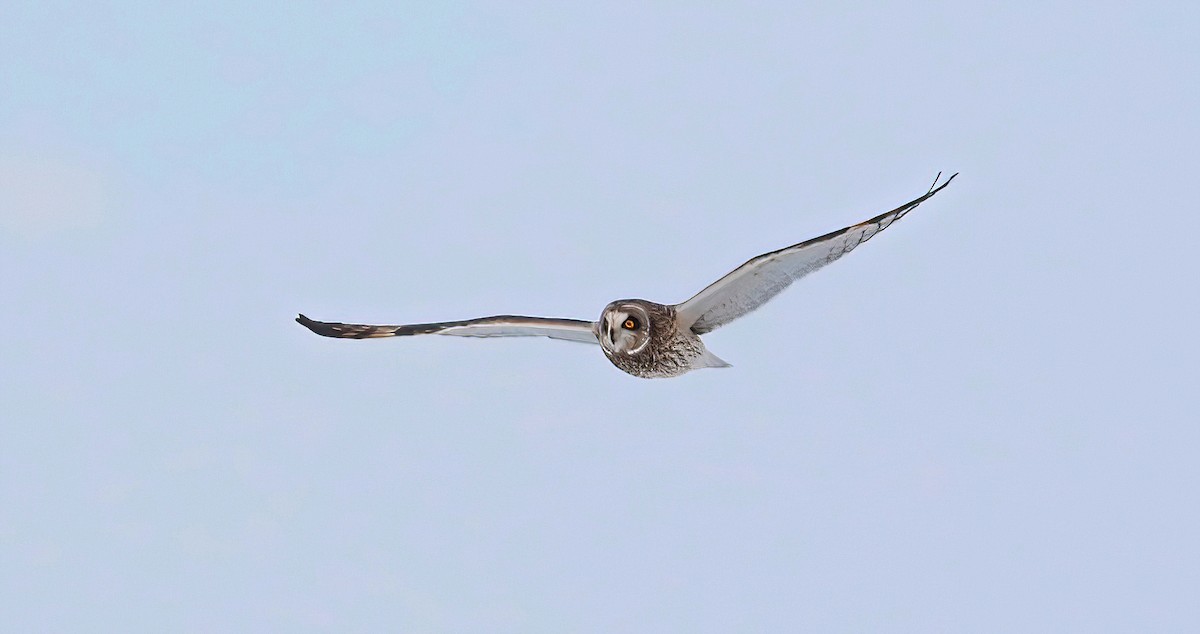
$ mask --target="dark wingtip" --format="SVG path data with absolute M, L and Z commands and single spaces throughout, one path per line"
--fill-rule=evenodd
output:
M 319 322 L 313 320 L 302 314 L 298 314 L 298 315 L 295 319 L 295 321 L 305 327 L 314 332 L 317 332 L 317 326 Z
M 926 194 L 914 202 L 919 203 L 931 197 L 949 185 L 959 173 L 957 171 L 944 181 L 940 183 L 943 172 L 938 171 L 932 184 Z
M 931 193 L 938 191 L 944 188 L 952 182 L 959 174 L 958 171 L 954 173 L 947 178 L 946 181 L 938 185 L 937 182 L 940 179 L 942 172 L 939 172 L 938 177 L 936 178 L 934 183 L 935 187 L 931 188 Z

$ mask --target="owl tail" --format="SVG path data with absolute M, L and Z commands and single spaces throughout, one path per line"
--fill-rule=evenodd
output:
M 692 363 L 693 369 L 710 368 L 723 368 L 732 366 L 709 351 L 705 349 L 702 354 L 694 359 Z

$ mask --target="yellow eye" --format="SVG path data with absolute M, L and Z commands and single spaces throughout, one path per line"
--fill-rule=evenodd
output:
M 623 324 L 623 328 L 630 330 L 635 330 L 637 327 L 637 322 L 632 318 L 628 318 Z

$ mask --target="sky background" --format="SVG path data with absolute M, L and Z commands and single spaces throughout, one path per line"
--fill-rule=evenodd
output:
M 204 3 L 205 7 L 13 1 L 0 4 L 0 584 L 0 631 L 818 632 L 1200 631 L 1200 414 L 1195 188 L 1200 167 L 1200 8 L 1186 3 L 819 4 L 784 2 L 698 8 L 689 3 Z M 749 257 L 862 220 L 923 193 L 939 170 L 962 173 L 948 189 L 862 248 L 705 340 L 732 368 L 649 382 L 618 372 L 597 348 L 547 340 L 404 339 L 360 342 L 318 338 L 291 321 L 297 312 L 332 321 L 407 323 L 510 313 L 594 319 L 616 297 L 680 302 Z

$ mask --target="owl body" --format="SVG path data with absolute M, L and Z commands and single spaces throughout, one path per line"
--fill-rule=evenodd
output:
M 675 307 L 638 299 L 624 299 L 610 303 L 603 311 L 597 325 L 597 338 L 606 357 L 619 369 L 639 378 L 666 378 L 678 376 L 695 369 L 706 367 L 728 367 L 726 363 L 708 351 L 698 335 L 689 328 L 681 326 Z

